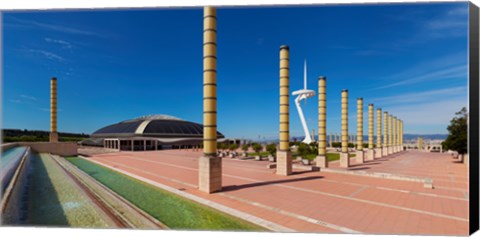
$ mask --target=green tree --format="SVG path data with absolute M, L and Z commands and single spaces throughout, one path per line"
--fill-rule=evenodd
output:
M 276 154 L 276 144 L 272 143 L 270 144 L 268 144 L 266 148 L 267 151 L 273 156 L 277 155 Z
M 249 146 L 248 144 L 244 144 L 243 146 L 242 144 L 242 149 L 246 154 L 247 150 L 248 152 Z
M 236 144 L 232 144 L 229 146 L 229 150 L 232 151 L 236 150 L 238 147 L 238 145 Z
M 222 150 L 223 150 L 227 148 L 227 144 L 223 143 L 217 143 L 217 149 Z
M 259 155 L 260 155 L 260 151 L 264 148 L 260 145 L 261 144 L 256 143 L 252 144 L 252 147 L 255 152 Z
M 311 148 L 308 144 L 302 143 L 301 142 L 298 146 L 297 151 L 299 155 L 303 158 L 306 158 L 307 155 L 311 153 L 312 153 Z
M 446 149 L 454 150 L 463 155 L 463 154 L 467 153 L 468 131 L 467 121 L 468 119 L 468 115 L 466 107 L 463 107 L 460 111 L 455 113 L 456 116 L 450 121 L 450 125 L 447 128 L 449 134 L 446 140 L 441 145 Z

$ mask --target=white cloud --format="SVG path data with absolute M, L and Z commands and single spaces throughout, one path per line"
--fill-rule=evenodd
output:
M 394 81 L 396 82 L 377 87 L 372 89 L 381 89 L 399 86 L 411 85 L 434 81 L 438 83 L 445 80 L 449 80 L 456 78 L 464 77 L 466 83 L 468 69 L 467 62 L 467 52 L 463 51 L 439 57 L 429 61 L 419 62 L 408 68 L 399 69 L 400 72 L 392 75 L 386 76 L 383 80 Z
M 66 60 L 62 57 L 54 53 L 48 51 L 35 49 L 29 49 L 28 51 L 32 53 L 35 53 L 40 54 L 44 56 L 48 59 L 61 62 L 62 62 Z
M 69 27 L 58 25 L 51 24 L 35 21 L 25 20 L 14 17 L 9 17 L 17 24 L 10 24 L 6 26 L 8 26 L 20 28 L 41 28 L 47 30 L 55 31 L 64 33 L 80 35 L 94 36 L 98 36 L 103 37 L 103 36 L 94 32 L 84 30 L 75 28 L 73 27 Z
M 35 97 L 22 94 L 21 93 L 20 97 L 26 99 L 35 101 L 38 99 L 36 98 Z
M 430 126 L 434 125 L 447 127 L 450 120 L 455 116 L 455 112 L 459 111 L 462 107 L 466 107 L 468 104 L 466 97 L 464 98 L 448 99 L 426 103 L 413 103 L 405 105 L 398 106 L 394 106 L 389 108 L 391 111 L 395 111 L 395 115 L 400 118 L 404 120 L 406 124 L 415 125 L 426 125 Z
M 44 40 L 49 43 L 53 43 L 58 44 L 62 46 L 62 48 L 72 48 L 72 44 L 66 41 L 62 40 L 55 39 L 49 38 L 45 38 Z
M 382 89 L 399 86 L 406 85 L 416 84 L 425 82 L 434 81 L 439 82 L 437 81 L 455 78 L 463 77 L 467 75 L 468 65 L 458 65 L 460 66 L 455 66 L 444 69 L 433 71 L 419 75 L 411 77 L 407 77 L 411 79 L 403 80 L 393 83 L 382 86 L 376 89 Z
M 380 104 L 382 106 L 396 104 L 410 104 L 423 103 L 427 102 L 444 100 L 446 98 L 450 99 L 452 98 L 462 96 L 460 97 L 466 98 L 467 93 L 469 89 L 465 86 L 463 87 L 454 87 L 450 88 L 438 89 L 427 91 L 416 92 L 399 95 L 394 96 L 390 96 L 378 98 L 372 98 L 372 102 L 376 104 Z

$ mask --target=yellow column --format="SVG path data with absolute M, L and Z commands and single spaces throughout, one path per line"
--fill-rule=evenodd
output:
M 397 150 L 398 152 L 402 151 L 401 136 L 401 121 L 399 118 L 397 121 Z
M 344 89 L 341 94 L 341 145 L 340 162 L 340 166 L 343 167 L 349 167 L 350 165 L 349 155 L 348 150 L 348 90 Z
M 221 159 L 217 155 L 217 115 L 217 108 L 216 104 L 217 98 L 216 60 L 216 37 L 217 33 L 216 28 L 216 9 L 213 7 L 204 7 L 204 14 L 203 21 L 204 25 L 203 34 L 203 63 L 204 67 L 203 74 L 203 85 L 204 95 L 203 99 L 204 109 L 204 126 L 203 135 L 204 155 L 199 158 L 199 189 L 204 192 L 209 193 L 220 191 L 222 187 L 222 164 Z
M 368 107 L 368 147 L 366 160 L 374 160 L 374 154 L 375 156 L 374 147 L 374 106 L 373 104 L 369 104 Z
M 57 78 L 53 77 L 50 81 L 50 132 L 49 137 L 50 142 L 58 142 L 57 121 Z
M 396 122 L 395 129 L 396 129 L 395 133 L 396 137 L 395 135 L 396 141 L 395 139 L 396 148 L 396 152 L 399 152 L 400 150 L 399 146 L 400 144 L 399 140 L 400 136 L 399 131 L 399 120 L 397 117 L 395 121 Z
M 357 127 L 356 146 L 357 144 L 356 159 L 357 163 L 364 163 L 364 153 L 365 155 L 363 148 L 363 98 L 358 98 L 357 101 Z
M 423 138 L 419 137 L 418 136 L 417 142 L 418 140 L 418 150 L 423 151 Z
M 382 152 L 382 156 L 384 156 L 388 155 L 388 112 L 384 112 L 383 121 L 383 143 Z
M 401 120 L 401 121 L 400 125 L 401 123 L 400 134 L 401 134 L 400 139 L 401 150 L 403 151 L 403 144 L 404 146 L 403 141 L 403 132 L 404 134 L 403 127 L 403 120 Z
M 396 136 L 397 138 L 396 131 L 396 117 L 394 116 L 392 116 L 392 153 L 396 153 L 397 149 L 396 151 Z
M 277 164 L 276 173 L 280 175 L 290 175 L 292 172 L 292 167 L 291 154 L 289 146 L 289 47 L 285 45 L 280 47 L 280 69 L 279 71 L 280 81 L 280 129 L 279 134 L 280 138 L 279 151 L 277 151 Z
M 328 162 L 326 148 L 326 77 L 320 76 L 318 80 L 318 155 L 316 158 L 316 166 L 324 168 L 328 167 Z
M 379 108 L 377 110 L 377 140 L 375 152 L 375 158 L 381 158 L 382 156 L 382 110 L 383 109 Z
M 388 120 L 388 154 L 392 154 L 393 153 L 392 150 L 392 128 L 393 116 L 391 115 L 389 115 Z

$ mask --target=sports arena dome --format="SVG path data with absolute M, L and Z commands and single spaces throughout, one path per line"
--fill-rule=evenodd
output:
M 101 128 L 93 133 L 90 139 L 85 140 L 80 143 L 82 145 L 102 146 L 108 148 L 123 150 L 153 150 L 166 148 L 185 147 L 191 147 L 200 145 L 203 140 L 203 126 L 204 125 L 184 120 L 168 115 L 149 115 L 127 120 Z M 221 140 L 225 136 L 217 131 L 217 138 Z

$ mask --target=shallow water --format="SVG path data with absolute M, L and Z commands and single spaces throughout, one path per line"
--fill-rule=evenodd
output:
M 1 154 L 0 155 L 0 167 L 2 170 L 2 174 L 4 170 L 4 167 L 11 165 L 12 162 L 14 162 L 20 158 L 23 153 L 24 155 L 24 153 L 27 148 L 25 147 L 13 147 L 6 150 L 2 150 Z
M 112 227 L 102 216 L 97 210 L 98 208 L 85 193 L 81 191 L 58 165 L 54 162 L 52 158 L 45 154 L 32 154 L 31 167 L 30 182 L 28 194 L 28 212 L 26 222 L 27 225 L 41 226 L 59 226 L 82 227 L 94 227 L 98 228 Z
M 1 188 L 2 194 L 3 196 L 3 192 L 8 185 L 13 176 L 18 165 L 19 164 L 23 154 L 24 154 L 27 148 L 28 147 L 13 147 L 2 151 L 0 157 L 0 172 Z

